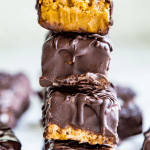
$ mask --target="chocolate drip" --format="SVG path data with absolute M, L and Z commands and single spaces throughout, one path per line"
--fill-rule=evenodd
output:
M 96 38 L 94 39 L 99 40 L 101 41 L 97 41 L 96 47 L 99 47 L 100 46 L 100 42 L 102 42 L 108 44 L 110 51 L 111 53 L 113 50 L 112 43 L 110 42 L 111 41 L 106 38 L 104 37 L 106 36 L 102 36 L 98 34 L 93 34 L 91 35 L 86 35 L 92 38 Z M 105 48 L 105 47 L 104 46 L 104 48 Z
M 101 130 L 100 130 L 102 135 L 104 136 L 105 134 L 105 129 L 107 125 L 106 120 L 106 115 L 104 115 L 108 105 L 108 101 L 106 99 L 103 101 L 103 105 L 101 105 L 100 110 L 100 115 L 99 113 L 101 120 L 100 118 L 101 122 Z
M 76 102 L 77 100 L 77 105 L 78 109 L 77 107 L 78 112 L 78 116 L 77 114 L 78 120 L 78 125 L 80 126 L 84 125 L 84 106 L 86 102 L 86 97 L 85 96 L 81 94 L 77 94 L 75 100 Z
M 57 51 L 58 48 L 58 43 L 60 38 L 61 40 L 62 36 L 59 36 L 55 38 L 54 41 L 55 48 Z
M 109 35 L 103 36 L 99 34 L 93 34 L 85 33 L 87 34 L 82 33 L 78 33 L 78 35 L 73 33 L 67 32 L 68 33 L 64 33 L 54 32 L 50 31 L 47 36 L 47 37 L 46 41 L 48 41 L 47 39 L 51 39 L 53 37 L 57 39 L 54 40 L 58 43 L 61 38 L 64 38 L 64 36 L 69 37 L 76 38 L 72 40 L 69 45 L 71 46 L 75 46 L 80 42 L 78 41 L 83 40 L 85 41 L 90 38 L 94 39 L 93 40 L 89 45 L 91 45 L 92 42 L 95 41 L 99 42 L 99 47 L 101 44 L 101 42 L 107 44 L 108 44 L 109 47 L 111 52 L 113 51 L 112 43 L 111 42 L 108 36 Z M 58 37 L 59 37 L 58 40 L 57 37 Z

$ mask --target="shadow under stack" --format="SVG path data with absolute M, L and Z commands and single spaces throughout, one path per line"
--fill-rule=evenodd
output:
M 80 150 L 96 149 L 103 150 L 101 149 L 108 150 L 117 149 L 118 135 L 117 136 L 118 114 L 120 107 L 118 103 L 116 94 L 113 87 L 112 87 L 107 79 L 107 75 L 111 58 L 110 55 L 113 49 L 108 34 L 109 29 L 112 24 L 112 16 L 113 2 L 109 0 L 101 0 L 97 1 L 93 0 L 39 0 L 36 5 L 39 17 L 39 24 L 50 31 L 43 46 L 42 59 L 42 75 L 40 78 L 40 85 L 45 88 L 44 105 L 42 109 L 43 111 L 43 125 L 45 129 L 44 133 L 45 143 L 45 150 L 57 150 L 61 149 Z

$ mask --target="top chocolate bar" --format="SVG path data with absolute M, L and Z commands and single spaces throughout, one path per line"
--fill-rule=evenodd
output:
M 39 24 L 43 27 L 49 30 L 51 30 L 59 32 L 69 32 L 88 33 L 97 33 L 102 35 L 106 35 L 108 32 L 110 27 L 113 23 L 112 16 L 113 7 L 113 3 L 112 0 L 37 0 L 37 4 L 36 7 L 38 11 L 39 19 Z

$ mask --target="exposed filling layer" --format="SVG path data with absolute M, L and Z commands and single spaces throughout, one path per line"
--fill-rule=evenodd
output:
M 85 32 L 96 33 L 105 33 L 106 35 L 106 31 L 111 23 L 110 22 L 110 8 L 111 2 L 100 0 L 97 2 L 94 0 L 39 0 L 40 8 L 40 18 L 39 22 L 41 25 L 43 21 L 47 21 L 48 23 L 51 27 L 52 28 L 56 30 L 75 31 Z
M 78 143 L 88 143 L 92 145 L 97 144 L 101 144 L 99 145 L 103 144 L 114 145 L 114 141 L 116 140 L 115 137 L 108 137 L 110 138 L 100 135 L 96 134 L 90 131 L 86 131 L 79 129 L 73 129 L 72 127 L 68 126 L 67 128 L 63 129 L 58 126 L 59 125 L 53 124 L 48 124 L 47 129 L 45 131 L 44 136 L 46 139 L 61 140 L 75 140 L 80 142 Z

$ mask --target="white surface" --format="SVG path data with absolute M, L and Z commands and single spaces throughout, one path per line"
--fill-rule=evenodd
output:
M 114 25 L 111 30 L 111 38 L 113 42 L 114 46 L 114 50 L 112 53 L 112 57 L 109 74 L 109 80 L 118 83 L 131 86 L 137 91 L 138 95 L 136 100 L 143 112 L 144 122 L 143 130 L 146 131 L 150 126 L 150 116 L 149 118 L 150 110 L 150 100 L 149 96 L 150 74 L 150 16 L 149 18 L 150 10 L 149 8 L 150 4 L 149 0 L 140 1 L 142 0 L 114 0 Z M 4 1 L 1 2 L 0 15 L 0 70 L 1 70 L 13 73 L 19 71 L 23 71 L 29 76 L 33 90 L 38 90 L 40 89 L 38 77 L 39 78 L 41 70 L 41 60 L 42 46 L 46 32 L 46 30 L 40 27 L 37 22 L 37 13 L 34 8 L 36 0 L 28 0 L 24 1 L 16 0 L 14 1 L 10 0 Z M 41 116 L 41 106 L 39 102 L 37 97 L 31 96 L 32 104 L 29 109 L 21 119 L 18 125 L 14 131 L 22 143 L 22 150 L 41 150 L 43 143 L 42 133 L 43 131 L 39 123 Z M 143 134 L 130 138 L 123 142 L 121 146 L 120 145 L 120 150 L 140 150 L 143 142 Z

